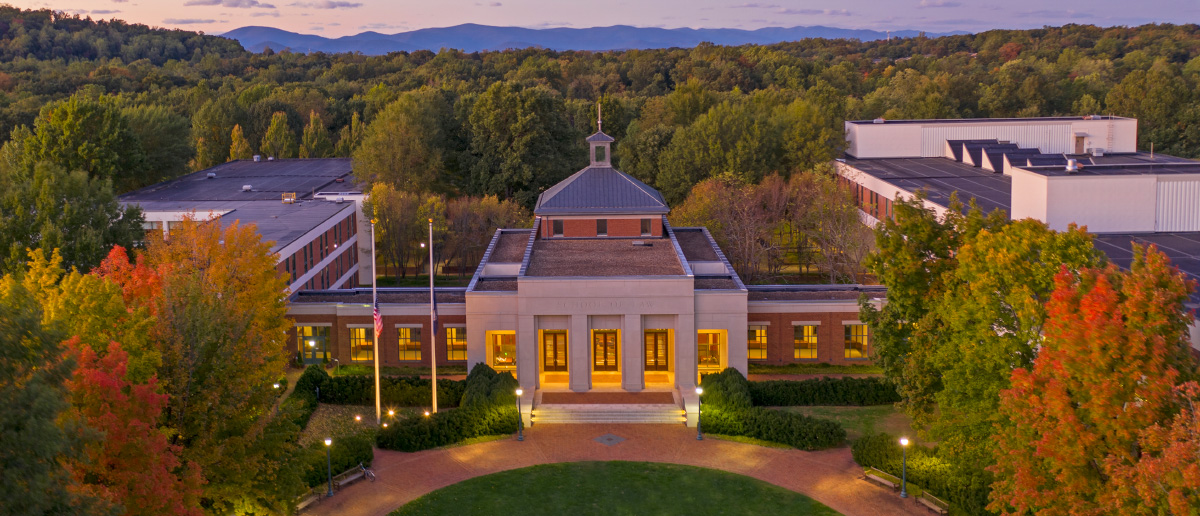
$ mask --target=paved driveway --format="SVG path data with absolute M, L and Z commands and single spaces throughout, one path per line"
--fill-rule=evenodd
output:
M 526 430 L 523 443 L 514 438 L 466 446 L 410 453 L 376 450 L 373 468 L 379 477 L 376 482 L 358 482 L 306 510 L 305 515 L 383 516 L 423 494 L 477 476 L 545 463 L 618 460 L 675 463 L 721 470 L 753 477 L 807 495 L 847 516 L 931 515 L 912 500 L 902 500 L 893 492 L 862 480 L 862 470 L 853 462 L 848 448 L 813 452 L 771 448 L 712 439 L 695 440 L 695 430 L 681 425 L 588 424 L 543 424 Z M 596 438 L 610 434 L 624 440 L 610 439 L 602 443 Z

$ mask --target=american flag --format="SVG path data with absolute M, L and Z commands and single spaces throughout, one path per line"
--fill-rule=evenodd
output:
M 373 314 L 374 330 L 375 340 L 377 343 L 383 330 L 383 323 L 381 315 L 379 309 L 377 300 L 374 306 Z

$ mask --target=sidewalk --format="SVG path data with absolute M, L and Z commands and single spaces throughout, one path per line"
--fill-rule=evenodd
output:
M 545 463 L 618 460 L 675 463 L 721 470 L 753 477 L 807 495 L 847 516 L 922 515 L 929 514 L 911 500 L 903 500 L 895 493 L 862 480 L 862 469 L 853 462 L 848 448 L 811 452 L 789 449 L 776 449 L 712 439 L 696 441 L 695 430 L 681 425 L 630 425 L 626 424 L 566 425 L 545 424 L 525 430 L 525 441 L 519 442 L 514 438 L 466 446 L 410 453 L 376 450 L 373 468 L 379 479 L 375 482 L 358 482 L 306 510 L 305 515 L 383 516 L 423 494 L 477 476 Z M 610 433 L 625 440 L 608 446 L 594 439 Z

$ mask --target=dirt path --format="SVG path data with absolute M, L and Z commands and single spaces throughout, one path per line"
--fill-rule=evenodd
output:
M 778 449 L 712 439 L 696 441 L 695 430 L 681 425 L 544 424 L 526 430 L 523 443 L 514 438 L 472 445 L 411 453 L 377 450 L 373 467 L 378 476 L 378 482 L 357 482 L 304 512 L 311 515 L 383 516 L 423 494 L 477 476 L 545 463 L 622 460 L 673 463 L 710 468 L 753 477 L 809 496 L 847 516 L 928 515 L 911 499 L 903 500 L 893 492 L 862 480 L 862 469 L 853 462 L 848 448 L 811 452 L 789 449 Z M 607 445 L 595 439 L 610 434 L 624 440 Z

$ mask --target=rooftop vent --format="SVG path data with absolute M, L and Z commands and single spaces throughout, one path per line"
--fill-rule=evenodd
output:
M 260 156 L 262 155 L 253 155 L 252 159 L 253 159 L 254 162 L 260 162 L 262 157 Z
M 247 184 L 242 186 L 242 191 L 244 192 L 248 192 L 252 191 L 252 185 Z
M 881 117 L 877 118 L 875 118 L 872 123 L 879 124 L 883 124 L 886 122 L 885 118 Z
M 1105 148 L 1093 148 L 1092 151 L 1092 155 L 1096 157 L 1103 157 L 1105 152 Z
M 267 158 L 267 161 L 273 161 L 276 159 L 272 156 L 271 156 Z
M 1076 159 L 1071 158 L 1067 160 L 1065 167 L 1065 171 L 1069 173 L 1078 171 L 1079 169 Z
M 214 172 L 208 172 L 206 175 L 207 179 L 212 179 L 216 178 L 216 173 Z
M 652 247 L 653 245 L 652 243 L 645 241 L 640 241 L 636 240 L 631 242 L 633 246 Z
M 345 201 L 344 197 L 337 197 L 335 201 L 337 204 L 341 204 L 345 202 Z

